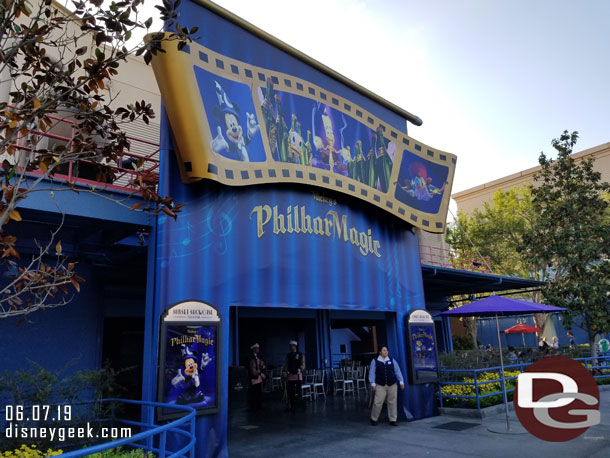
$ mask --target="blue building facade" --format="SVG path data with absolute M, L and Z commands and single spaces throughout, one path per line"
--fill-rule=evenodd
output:
M 514 288 L 524 283 L 492 275 L 474 274 L 421 264 L 418 238 L 414 227 L 442 234 L 456 158 L 407 137 L 406 114 L 269 43 L 227 16 L 193 2 L 183 2 L 180 12 L 188 27 L 201 26 L 201 39 L 173 55 L 170 67 L 182 77 L 184 62 L 194 77 L 185 91 L 176 90 L 178 102 L 164 95 L 168 115 L 163 117 L 158 192 L 186 205 L 176 220 L 164 214 L 156 217 L 127 210 L 141 199 L 130 196 L 124 208 L 91 194 L 42 194 L 25 200 L 20 210 L 28 222 L 20 223 L 25 253 L 34 251 L 34 240 L 48 240 L 50 225 L 57 225 L 62 211 L 67 217 L 60 235 L 65 253 L 78 261 L 78 272 L 87 279 L 71 304 L 31 315 L 22 323 L 12 318 L 0 323 L 0 369 L 21 370 L 31 360 L 51 370 L 99 368 L 107 358 L 118 368 L 131 368 L 122 381 L 128 388 L 127 396 L 152 401 L 160 399 L 162 317 L 171 305 L 186 301 L 201 301 L 215 308 L 220 319 L 213 364 L 205 370 L 218 370 L 218 410 L 196 418 L 197 457 L 227 456 L 227 430 L 229 411 L 229 367 L 242 365 L 250 345 L 259 341 L 268 362 L 280 366 L 289 340 L 297 340 L 310 368 L 331 368 L 347 357 L 370 361 L 381 346 L 387 346 L 403 370 L 408 387 L 399 396 L 400 418 L 418 419 L 436 415 L 435 384 L 409 385 L 406 316 L 415 309 L 444 310 L 448 296 Z M 247 133 L 249 161 L 243 161 L 244 146 L 230 148 L 227 122 L 237 122 L 245 133 L 250 115 L 257 115 L 258 129 Z M 291 140 L 300 139 L 299 150 L 272 143 L 273 128 L 281 128 Z M 451 350 L 451 332 L 437 319 L 438 348 Z M 276 96 L 271 117 L 268 111 L 273 90 Z M 195 98 L 201 106 L 187 107 Z M 360 167 L 366 154 L 368 168 Z M 211 115 L 220 109 L 220 121 Z

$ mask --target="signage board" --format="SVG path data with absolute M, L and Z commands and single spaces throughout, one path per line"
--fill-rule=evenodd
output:
M 407 318 L 407 333 L 409 356 L 409 372 L 412 385 L 413 384 L 433 383 L 438 381 L 438 363 L 434 322 L 431 316 L 427 311 L 418 309 L 411 312 Z
M 180 50 L 175 41 L 163 42 L 163 51 L 153 57 L 152 63 L 169 121 L 182 179 L 186 183 L 208 178 L 233 187 L 265 183 L 299 183 L 340 192 L 368 202 L 428 232 L 444 232 L 446 217 L 457 157 L 426 145 L 407 135 L 406 122 L 401 110 L 388 110 L 389 102 L 380 105 L 379 97 L 361 88 L 365 96 L 354 91 L 355 83 L 345 84 L 346 79 L 328 69 L 326 74 L 321 73 L 311 60 L 282 44 L 209 2 L 187 2 L 180 6 L 181 20 L 207 32 Z
M 158 383 L 158 401 L 169 404 L 187 405 L 194 408 L 198 415 L 215 413 L 220 409 L 219 376 L 220 363 L 219 358 L 221 353 L 219 348 L 220 318 L 216 309 L 211 305 L 198 301 L 186 301 L 170 306 L 161 317 Z M 182 414 L 160 408 L 156 414 L 160 420 L 178 417 Z

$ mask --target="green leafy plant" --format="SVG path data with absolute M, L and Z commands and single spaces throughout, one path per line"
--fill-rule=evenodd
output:
M 13 450 L 8 450 L 4 452 L 0 453 L 0 458 L 43 458 L 60 455 L 64 452 L 61 450 L 53 450 L 49 448 L 44 451 L 36 447 L 36 444 L 29 447 L 24 444 L 19 447 Z
M 153 458 L 157 456 L 151 452 L 147 452 L 142 449 L 137 448 L 133 449 L 126 449 L 122 447 L 111 449 L 100 452 L 88 456 L 91 458 Z
M 117 165 L 130 148 L 130 142 L 124 129 L 124 124 L 140 120 L 147 124 L 155 116 L 151 104 L 142 99 L 119 107 L 110 89 L 122 65 L 130 55 L 142 55 L 147 65 L 165 41 L 174 41 L 184 48 L 198 28 L 188 29 L 177 24 L 178 15 L 175 9 L 180 0 L 166 0 L 154 7 L 170 33 L 152 32 L 150 40 L 133 45 L 132 36 L 140 32 L 151 32 L 153 18 L 143 19 L 143 0 L 126 0 L 106 3 L 101 0 L 67 2 L 69 10 L 52 1 L 11 0 L 3 2 L 0 8 L 0 74 L 8 92 L 0 103 L 0 268 L 12 280 L 0 286 L 0 318 L 28 314 L 37 310 L 67 304 L 85 280 L 77 274 L 76 263 L 68 260 L 62 251 L 61 242 L 56 239 L 59 229 L 53 232 L 51 240 L 37 246 L 18 247 L 18 223 L 22 221 L 19 205 L 35 192 L 74 191 L 76 196 L 83 193 L 101 195 L 95 186 L 77 187 L 70 181 L 55 179 L 56 175 L 64 175 L 71 166 L 91 167 L 94 181 L 111 184 L 121 172 Z M 176 219 L 182 204 L 175 205 L 171 197 L 158 195 L 151 166 L 143 167 L 145 159 L 141 157 L 130 185 L 143 199 L 130 207 L 121 199 L 107 195 L 101 196 L 136 211 L 162 212 Z M 21 261 L 20 251 L 35 255 L 28 262 Z M 70 128 L 70 139 L 57 133 Z M 50 144 L 47 140 L 54 137 L 64 139 Z M 44 184 L 50 180 L 54 181 L 52 188 Z
M 551 142 L 558 156 L 554 160 L 541 153 L 539 159 L 541 170 L 534 177 L 536 185 L 531 188 L 533 210 L 538 215 L 530 231 L 526 232 L 519 248 L 521 253 L 537 264 L 545 266 L 551 281 L 543 290 L 544 299 L 548 303 L 568 309 L 564 316 L 564 325 L 569 327 L 576 318 L 588 332 L 591 356 L 595 356 L 595 336 L 610 331 L 609 297 L 610 285 L 610 183 L 602 181 L 601 174 L 594 170 L 593 159 L 576 160 L 571 156 L 579 133 L 565 131 L 560 137 Z
M 0 374 L 0 400 L 3 406 L 23 406 L 26 411 L 31 405 L 64 406 L 70 406 L 71 411 L 70 420 L 61 422 L 61 426 L 77 426 L 90 422 L 95 429 L 99 426 L 98 421 L 105 418 L 109 418 L 112 411 L 118 407 L 112 403 L 99 403 L 104 398 L 120 396 L 121 389 L 116 382 L 116 377 L 118 373 L 108 366 L 98 369 L 90 370 L 81 370 L 71 374 L 66 374 L 67 368 L 63 370 L 52 372 L 31 361 L 28 368 L 15 371 L 5 371 Z M 24 419 L 13 424 L 18 427 L 34 427 L 57 426 L 57 422 L 52 419 L 52 414 L 49 418 L 36 421 Z M 4 438 L 0 444 L 0 450 L 12 450 L 21 446 L 21 440 Z M 39 449 L 53 446 L 48 439 L 37 438 L 27 445 L 36 445 Z

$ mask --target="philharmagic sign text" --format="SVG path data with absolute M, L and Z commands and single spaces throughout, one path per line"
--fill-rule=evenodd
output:
M 308 214 L 305 206 L 288 206 L 283 214 L 278 210 L 278 206 L 258 205 L 251 210 L 250 220 L 254 214 L 256 216 L 257 238 L 262 237 L 268 224 L 273 224 L 273 234 L 277 235 L 290 234 L 314 234 L 348 242 L 359 248 L 360 253 L 365 256 L 372 254 L 379 258 L 381 257 L 380 242 L 372 237 L 371 228 L 364 232 L 353 227 L 349 227 L 346 215 L 339 216 L 335 210 L 329 210 L 324 218 L 319 216 L 313 217 Z

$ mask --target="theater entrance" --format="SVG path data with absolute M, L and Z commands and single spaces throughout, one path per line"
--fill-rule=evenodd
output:
M 344 366 L 351 363 L 354 365 L 368 365 L 372 359 L 376 356 L 380 347 L 387 345 L 387 341 L 386 320 L 378 318 L 363 318 L 354 316 L 347 318 L 339 318 L 331 319 L 330 324 L 331 346 L 333 367 L 337 367 Z
M 236 379 L 230 376 L 229 402 L 230 406 L 228 426 L 229 450 L 243 451 L 255 447 L 261 432 L 272 442 L 276 439 L 281 442 L 281 437 L 299 430 L 314 437 L 327 437 L 330 430 L 340 430 L 342 434 L 361 425 L 368 425 L 370 414 L 370 390 L 367 377 L 370 361 L 376 356 L 379 346 L 388 345 L 388 339 L 396 335 L 395 330 L 389 329 L 395 322 L 393 313 L 380 312 L 234 307 L 231 311 L 231 324 L 230 331 L 232 366 L 229 371 L 242 371 L 244 378 L 240 387 L 235 384 Z M 287 410 L 284 401 L 284 381 L 280 373 L 288 348 L 288 340 L 299 341 L 299 350 L 305 354 L 306 370 L 304 381 L 303 396 L 295 412 Z M 263 409 L 253 411 L 249 409 L 247 398 L 248 381 L 246 365 L 250 352 L 250 345 L 259 343 L 261 356 L 267 364 L 268 376 L 264 386 Z M 312 384 L 321 381 L 315 375 L 323 373 L 322 387 L 313 388 Z M 339 372 L 344 380 L 337 380 Z M 359 382 L 356 377 L 365 379 Z
M 265 362 L 267 370 L 264 391 L 265 403 L 281 410 L 284 386 L 282 370 L 291 339 L 299 343 L 299 351 L 305 355 L 306 369 L 303 383 L 311 387 L 303 392 L 305 404 L 324 403 L 334 396 L 339 396 L 342 400 L 347 397 L 368 398 L 368 387 L 367 372 L 359 368 L 367 369 L 371 361 L 376 356 L 380 346 L 388 345 L 388 339 L 395 335 L 394 313 L 379 312 L 260 307 L 231 307 L 230 337 L 229 402 L 231 412 L 248 407 L 247 401 L 249 385 L 247 367 L 251 352 L 250 347 L 257 342 L 260 346 L 260 356 Z M 339 381 L 342 376 L 346 383 Z

